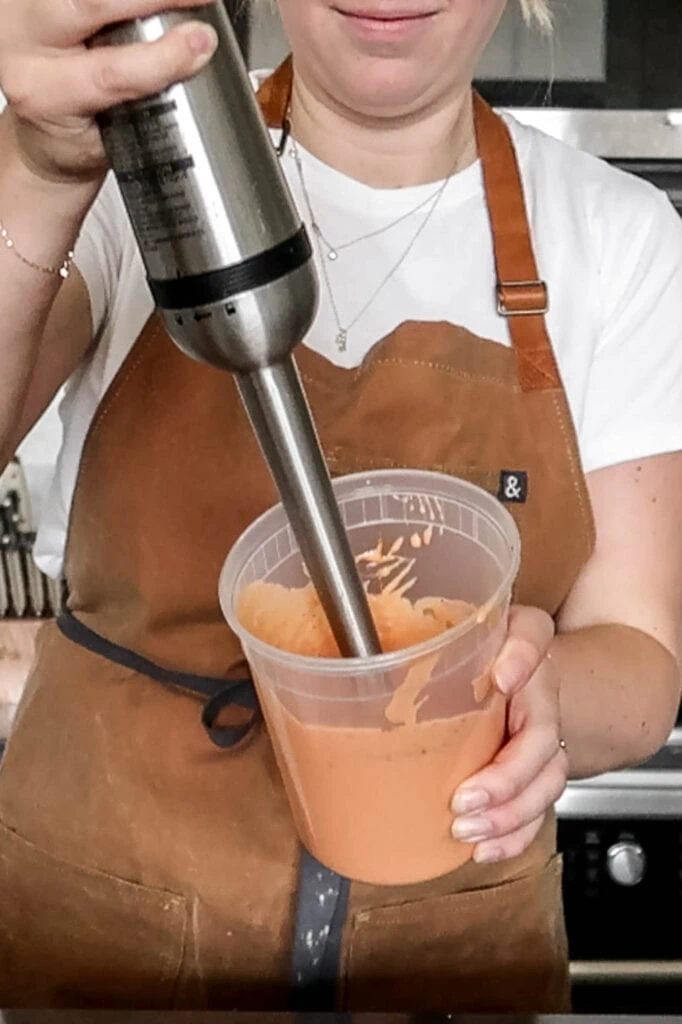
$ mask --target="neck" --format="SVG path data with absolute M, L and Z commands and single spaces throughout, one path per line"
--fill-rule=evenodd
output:
M 355 179 L 377 188 L 401 188 L 438 181 L 473 164 L 477 155 L 471 92 L 468 87 L 441 104 L 415 114 L 391 118 L 364 118 L 316 93 L 297 75 L 294 80 L 291 104 L 292 129 L 298 141 L 320 160 Z

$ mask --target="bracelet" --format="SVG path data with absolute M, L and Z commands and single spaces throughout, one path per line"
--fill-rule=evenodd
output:
M 58 276 L 65 280 L 69 277 L 73 264 L 75 253 L 70 249 L 65 258 L 59 266 L 43 266 L 32 261 L 20 253 L 1 220 L 0 221 L 0 239 L 6 248 L 12 252 L 23 264 L 33 269 L 48 275 Z

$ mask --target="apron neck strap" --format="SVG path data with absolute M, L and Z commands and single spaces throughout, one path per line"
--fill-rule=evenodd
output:
M 509 328 L 518 361 L 520 383 L 523 390 L 545 390 L 562 387 L 545 321 L 549 300 L 547 285 L 540 277 L 534 253 L 521 175 L 517 157 L 509 130 L 502 118 L 493 111 L 478 93 L 474 93 L 474 113 L 478 152 L 480 157 L 493 239 L 497 277 L 496 296 L 498 313 L 508 319 Z
M 519 383 L 523 391 L 560 389 L 562 384 L 545 321 L 549 300 L 546 283 L 540 278 L 534 253 L 519 165 L 511 136 L 505 122 L 474 92 L 474 116 L 478 150 L 481 161 L 493 239 L 497 277 L 496 294 L 498 314 L 507 318 L 517 361 Z M 282 130 L 282 149 L 288 133 L 288 114 L 293 84 L 293 62 L 290 55 L 261 86 L 258 93 L 258 100 L 268 127 Z
M 268 127 L 272 129 L 280 129 L 285 133 L 287 129 L 287 119 L 293 86 L 293 59 L 289 55 L 272 74 L 261 84 L 257 96 L 261 111 Z

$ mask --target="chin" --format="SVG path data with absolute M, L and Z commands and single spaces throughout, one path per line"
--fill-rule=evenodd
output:
M 405 60 L 368 58 L 356 59 L 338 64 L 333 83 L 329 82 L 337 102 L 347 108 L 367 117 L 378 117 L 405 116 L 422 107 L 434 98 L 434 75 L 425 73 L 426 65 L 423 60 Z
M 449 26 L 438 15 L 414 26 L 409 23 L 387 31 L 367 29 L 349 31 L 344 23 L 333 25 L 336 31 L 332 32 L 334 59 L 318 69 L 330 92 L 337 102 L 361 115 L 383 117 L 409 114 L 455 84 L 457 62 L 454 58 L 452 43 L 444 29 Z

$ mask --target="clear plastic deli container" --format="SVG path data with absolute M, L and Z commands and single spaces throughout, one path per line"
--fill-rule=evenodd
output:
M 505 699 L 493 688 L 489 670 L 504 641 L 511 593 L 520 563 L 520 538 L 512 517 L 494 497 L 465 481 L 436 473 L 401 469 L 364 473 L 337 479 L 333 484 L 353 550 L 371 594 L 398 580 L 411 603 L 427 598 L 466 602 L 473 608 L 459 608 L 457 624 L 423 643 L 371 658 L 310 657 L 292 653 L 257 638 L 240 622 L 240 600 L 246 587 L 257 582 L 276 583 L 293 591 L 310 585 L 283 507 L 277 506 L 252 523 L 233 548 L 220 575 L 220 603 L 229 625 L 239 636 L 248 659 L 300 838 L 315 858 L 346 877 L 375 884 L 409 884 L 451 872 L 471 857 L 472 847 L 452 839 L 450 800 L 458 785 L 492 760 L 504 739 L 506 712 Z M 272 642 L 286 646 L 303 624 L 294 597 L 282 591 L 274 605 L 266 604 Z M 393 565 L 367 553 L 393 554 Z

